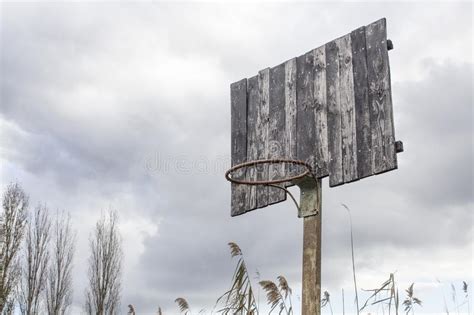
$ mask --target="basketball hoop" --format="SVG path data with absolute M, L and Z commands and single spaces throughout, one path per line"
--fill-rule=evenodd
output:
M 303 161 L 299 160 L 285 159 L 261 159 L 263 160 L 250 161 L 239 164 L 234 166 L 225 172 L 225 178 L 229 181 L 235 184 L 248 185 L 267 185 L 271 186 L 287 182 L 293 183 L 299 179 L 301 179 L 306 176 L 312 176 L 312 171 L 311 166 L 307 163 Z M 246 180 L 234 178 L 233 179 L 232 174 L 239 170 L 250 167 L 256 167 L 260 165 L 264 165 L 267 164 L 286 164 L 296 166 L 302 166 L 306 169 L 299 174 L 282 178 L 263 180 Z
M 261 159 L 263 160 L 248 161 L 234 166 L 225 172 L 225 178 L 233 184 L 242 185 L 259 186 L 259 185 L 277 188 L 285 191 L 287 195 L 291 198 L 298 210 L 298 216 L 303 217 L 315 215 L 319 213 L 316 204 L 318 200 L 317 196 L 310 192 L 314 191 L 315 188 L 321 181 L 314 177 L 311 166 L 307 163 L 301 160 L 285 159 Z M 292 165 L 295 169 L 299 166 L 304 168 L 304 170 L 295 175 L 280 178 L 264 180 L 247 180 L 235 178 L 231 175 L 240 170 L 259 166 L 267 164 L 269 165 L 282 164 Z M 297 185 L 300 188 L 302 200 L 309 200 L 299 205 L 292 193 L 284 186 L 291 186 L 289 185 L 279 185 L 277 184 L 289 183 Z
M 268 67 L 251 76 L 232 83 L 230 87 L 230 125 L 232 166 L 225 174 L 226 180 L 232 183 L 230 190 L 230 215 L 236 216 L 285 201 L 289 195 L 298 209 L 298 217 L 304 218 L 303 239 L 303 273 L 301 315 L 321 314 L 321 289 L 322 179 L 328 177 L 329 188 L 351 183 L 361 179 L 398 169 L 397 153 L 403 151 L 402 143 L 395 141 L 392 95 L 388 51 L 394 48 L 387 36 L 386 18 L 358 28 L 303 54 L 272 67 Z M 297 202 L 289 190 L 293 184 L 299 187 L 299 201 Z

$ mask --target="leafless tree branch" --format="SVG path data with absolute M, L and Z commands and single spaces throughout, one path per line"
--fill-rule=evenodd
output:
M 18 255 L 21 243 L 23 239 L 28 206 L 28 197 L 18 183 L 9 184 L 3 195 L 2 206 L 3 211 L 0 216 L 0 228 L 2 235 L 0 245 L 0 266 L 3 266 L 0 270 L 0 314 L 11 314 L 13 311 L 14 297 L 14 290 L 18 282 L 20 274 L 20 269 Z
M 22 314 L 31 315 L 39 314 L 40 310 L 40 303 L 43 291 L 46 285 L 46 279 L 49 256 L 48 248 L 49 246 L 51 223 L 47 208 L 42 205 L 38 205 L 33 214 L 28 221 L 24 250 L 24 254 L 21 272 L 21 282 L 19 296 L 19 300 L 20 310 Z
M 49 315 L 60 315 L 65 314 L 72 301 L 72 295 L 73 291 L 72 282 L 72 275 L 73 261 L 75 249 L 75 234 L 72 229 L 70 217 L 63 212 L 57 214 L 54 224 L 53 233 L 53 242 L 50 263 L 48 268 L 45 293 L 46 307 Z
M 110 210 L 107 216 L 103 216 L 97 223 L 93 234 L 90 240 L 90 248 L 91 252 L 89 260 L 89 270 L 88 274 L 89 280 L 89 286 L 86 292 L 86 296 L 85 311 L 89 314 L 104 315 L 115 314 L 119 314 L 121 286 L 122 258 L 123 258 L 121 238 L 117 226 L 117 213 Z

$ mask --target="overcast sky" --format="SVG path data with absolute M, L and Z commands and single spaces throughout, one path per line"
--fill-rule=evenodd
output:
M 472 24 L 473 8 L 471 3 L 288 3 L 240 4 L 104 2 L 79 3 L 2 3 L 0 19 L 1 75 L 0 114 L 0 188 L 18 180 L 30 196 L 32 205 L 45 201 L 50 208 L 70 211 L 79 236 L 74 276 L 74 313 L 78 313 L 83 302 L 88 254 L 88 236 L 102 210 L 117 209 L 125 256 L 122 306 L 134 304 L 139 314 L 152 314 L 160 304 L 166 314 L 176 314 L 175 297 L 185 297 L 193 309 L 212 308 L 217 297 L 228 289 L 234 266 L 227 247 L 229 240 L 240 244 L 251 272 L 259 271 L 262 279 L 273 279 L 282 274 L 294 289 L 294 304 L 298 305 L 301 283 L 302 223 L 290 201 L 234 218 L 230 218 L 230 186 L 222 175 L 230 163 L 230 83 L 291 58 L 383 17 L 387 17 L 388 35 L 396 48 L 390 52 L 396 137 L 404 142 L 405 152 L 399 155 L 399 170 L 331 189 L 323 181 L 323 289 L 332 293 L 334 312 L 341 312 L 340 291 L 346 290 L 346 310 L 353 309 L 348 215 L 340 203 L 347 204 L 352 210 L 359 287 L 373 289 L 395 271 L 402 290 L 415 281 L 415 293 L 426 303 L 417 313 L 444 312 L 443 292 L 452 311 L 450 282 L 455 284 L 461 301 L 460 283 L 473 280 L 473 175 Z

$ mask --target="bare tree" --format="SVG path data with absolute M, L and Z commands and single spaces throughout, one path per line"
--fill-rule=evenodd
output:
M 50 236 L 51 221 L 49 217 L 48 210 L 45 206 L 38 205 L 33 214 L 28 221 L 27 228 L 24 251 L 24 257 L 22 267 L 22 272 L 19 299 L 20 310 L 22 314 L 31 315 L 39 314 L 40 308 L 40 302 L 43 291 L 46 285 L 46 275 L 49 257 L 48 248 Z
M 49 315 L 58 315 L 65 314 L 72 301 L 72 276 L 73 260 L 75 249 L 75 234 L 72 229 L 69 215 L 66 216 L 64 212 L 57 214 L 54 225 L 53 233 L 51 257 L 47 275 L 45 296 L 47 311 Z
M 97 223 L 93 234 L 90 240 L 90 248 L 91 252 L 89 260 L 89 269 L 88 273 L 89 281 L 89 286 L 86 291 L 85 311 L 89 314 L 101 315 L 118 314 L 120 305 L 121 282 L 122 260 L 123 256 L 121 238 L 117 226 L 117 213 L 110 210 L 106 217 L 104 214 Z
M 28 197 L 18 183 L 8 185 L 4 193 L 2 203 L 3 212 L 0 216 L 0 228 L 3 233 L 0 249 L 0 266 L 2 266 L 0 273 L 0 314 L 4 313 L 8 314 L 13 311 L 14 295 L 14 290 L 19 281 L 20 269 L 18 255 L 21 243 L 23 239 L 28 206 Z
M 1 215 L 0 217 L 0 254 L 3 253 L 5 238 L 4 228 L 3 223 L 3 219 Z M 0 261 L 0 288 L 3 288 L 3 280 L 1 276 L 2 274 L 3 276 L 3 270 L 4 270 L 2 261 Z M 1 310 L 0 313 L 1 315 Z M 0 297 L 1 299 L 1 295 Z M 1 304 L 1 300 L 0 302 Z

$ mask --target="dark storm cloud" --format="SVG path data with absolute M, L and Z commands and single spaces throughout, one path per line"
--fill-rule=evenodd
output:
M 359 257 L 374 257 L 360 262 L 361 270 L 369 270 L 378 264 L 384 253 L 437 250 L 470 244 L 472 232 L 472 69 L 470 46 L 472 32 L 467 6 L 455 5 L 366 4 L 306 5 L 273 4 L 224 6 L 213 4 L 51 4 L 3 4 L 1 39 L 1 69 L 0 158 L 13 165 L 4 175 L 26 174 L 31 180 L 27 190 L 52 197 L 55 204 L 67 201 L 75 204 L 74 209 L 84 208 L 110 201 L 130 222 L 143 218 L 158 226 L 158 233 L 145 233 L 138 244 L 130 244 L 127 252 L 143 246 L 125 287 L 123 304 L 134 303 L 141 313 L 152 312 L 161 304 L 169 314 L 176 312 L 172 301 L 179 296 L 185 296 L 193 305 L 211 307 L 216 298 L 227 289 L 234 267 L 225 243 L 236 240 L 243 249 L 251 271 L 259 270 L 266 280 L 283 273 L 294 286 L 300 282 L 302 228 L 293 205 L 289 202 L 234 218 L 229 218 L 230 188 L 221 175 L 229 163 L 229 83 L 302 53 L 383 16 L 388 18 L 390 36 L 397 47 L 390 52 L 397 137 L 404 141 L 406 152 L 399 156 L 400 170 L 334 189 L 324 188 L 324 259 L 323 272 L 326 286 L 339 289 L 350 276 L 348 212 L 339 204 L 346 203 L 351 209 Z M 447 25 L 426 43 L 418 38 L 432 31 L 441 16 Z M 390 272 L 403 262 L 393 256 Z M 78 287 L 75 304 L 80 306 L 82 288 Z M 87 235 L 90 221 L 77 228 Z M 2 178 L 3 185 L 13 179 Z M 459 28 L 467 30 L 460 36 Z

